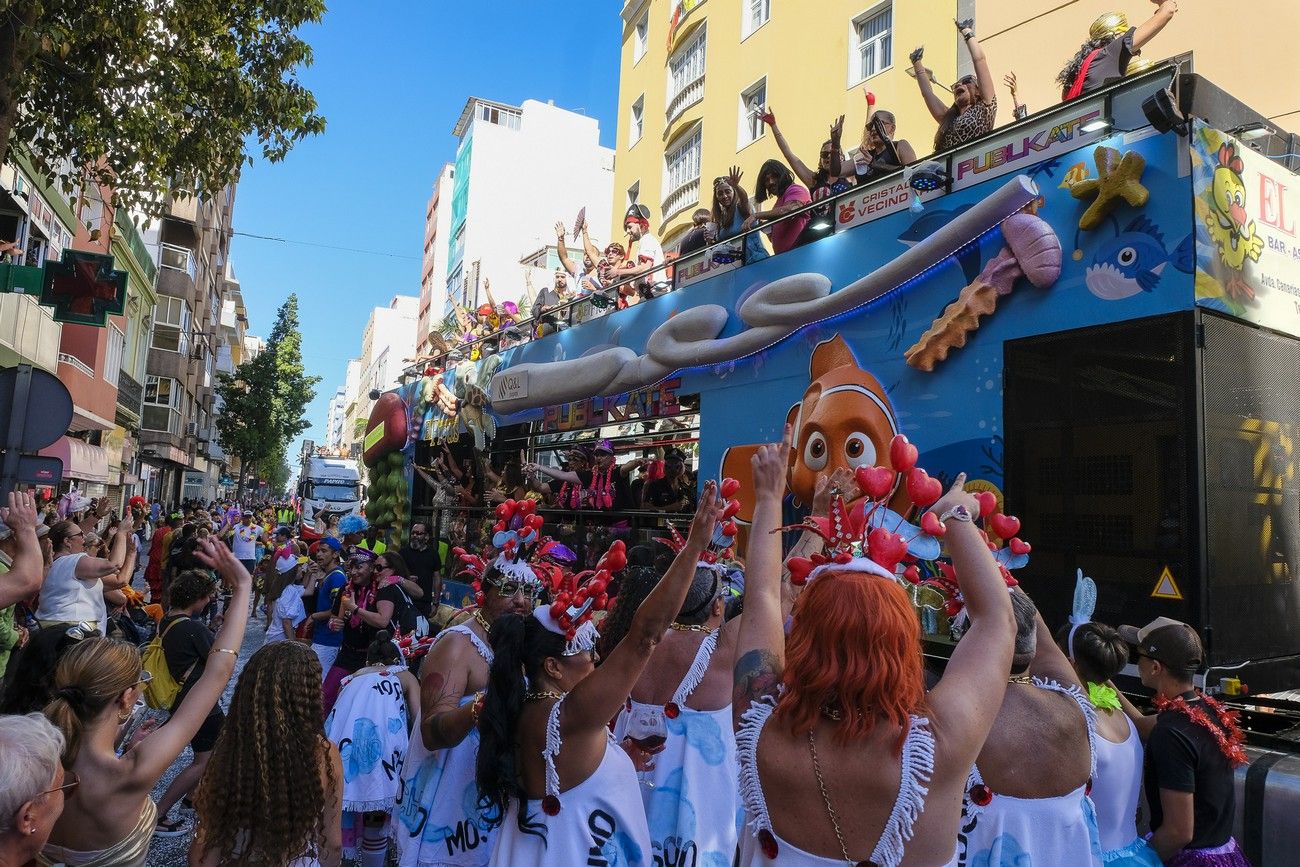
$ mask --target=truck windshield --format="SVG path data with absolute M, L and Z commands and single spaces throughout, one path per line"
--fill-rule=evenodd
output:
M 317 480 L 308 482 L 305 494 L 306 498 L 331 502 L 358 501 L 358 483 L 354 481 L 340 480 Z

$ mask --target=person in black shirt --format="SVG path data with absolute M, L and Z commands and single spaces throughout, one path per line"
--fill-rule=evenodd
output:
M 686 473 L 685 466 L 685 455 L 681 450 L 669 448 L 665 453 L 663 477 L 647 483 L 644 487 L 644 508 L 655 511 L 675 513 L 684 512 L 693 512 L 696 506 L 696 492 Z
M 169 672 L 181 688 L 170 709 L 173 714 L 181 707 L 191 688 L 202 676 L 214 642 L 213 635 L 199 617 L 217 593 L 215 582 L 205 570 L 189 569 L 178 574 L 170 586 L 170 609 L 159 624 L 158 632 Z M 225 718 L 219 702 L 213 708 L 191 741 L 194 761 L 176 776 L 158 802 L 156 836 L 176 836 L 188 833 L 191 827 L 182 820 L 171 821 L 167 817 L 174 804 L 193 790 L 203 775 Z
M 338 655 L 323 684 L 323 697 L 326 714 L 331 710 L 343 679 L 365 665 L 367 649 L 380 629 L 391 629 L 400 605 L 405 605 L 405 597 L 399 585 L 380 582 L 378 571 L 374 568 L 376 556 L 364 548 L 355 548 L 348 562 L 349 583 L 339 595 L 337 617 L 343 621 L 342 641 Z
M 1091 26 L 1088 39 L 1058 75 L 1057 80 L 1062 89 L 1062 101 L 1068 101 L 1085 96 L 1125 77 L 1130 63 L 1140 52 L 1141 48 L 1167 25 L 1177 11 L 1177 0 L 1153 0 L 1158 8 L 1151 18 L 1136 28 L 1129 27 L 1127 17 L 1122 13 L 1109 13 L 1098 18 Z
M 1185 865 L 1211 864 L 1227 867 L 1250 867 L 1232 835 L 1235 807 L 1234 768 L 1247 762 L 1234 714 L 1193 688 L 1193 678 L 1204 662 L 1202 643 L 1192 626 L 1161 616 L 1143 627 L 1121 626 L 1118 632 L 1135 649 L 1142 684 L 1155 691 L 1155 715 L 1143 715 L 1125 699 L 1121 700 L 1146 744 L 1145 784 L 1153 834 L 1147 842 L 1164 862 Z
M 412 524 L 409 534 L 409 543 L 400 549 L 399 554 L 408 567 L 411 574 L 407 577 L 415 581 L 423 592 L 423 596 L 414 600 L 417 609 L 428 618 L 441 597 L 441 583 L 440 572 L 442 564 L 437 546 L 431 541 L 427 524 L 417 522 Z

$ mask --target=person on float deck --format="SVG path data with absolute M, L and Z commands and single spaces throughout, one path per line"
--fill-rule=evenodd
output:
M 997 717 L 973 767 L 963 796 L 961 829 L 953 867 L 1010 861 L 1022 857 L 1058 867 L 1093 867 L 1101 862 L 1096 817 L 1088 796 L 1095 773 L 1095 714 L 1068 659 L 1050 639 L 1046 626 L 1041 626 L 1044 640 L 1038 641 L 1041 619 L 1032 600 L 1017 587 L 1010 594 L 1016 626 L 1014 656 L 1009 668 L 1009 684 Z M 1032 760 L 1025 755 L 1028 744 L 1033 744 Z
M 1127 665 L 1129 648 L 1117 631 L 1110 627 L 1090 620 L 1096 598 L 1096 586 L 1080 569 L 1076 585 L 1074 609 L 1068 622 L 1057 633 L 1057 646 L 1066 652 L 1096 712 L 1096 770 L 1090 795 L 1096 810 L 1103 866 L 1108 867 L 1159 867 L 1161 860 L 1137 832 L 1136 819 L 1142 779 L 1143 751 L 1141 739 L 1133 723 L 1124 712 L 1118 694 L 1110 682 Z M 1041 632 L 1047 628 L 1040 622 L 1038 627 Z
M 1141 66 L 1141 48 L 1157 35 L 1172 19 L 1178 10 L 1177 0 L 1151 0 L 1157 7 L 1156 12 L 1137 28 L 1129 27 L 1127 16 L 1121 12 L 1110 12 L 1096 19 L 1090 27 L 1089 38 L 1057 76 L 1057 82 L 1062 86 L 1062 101 L 1069 101 L 1089 94 L 1120 80 Z
M 640 679 L 653 653 L 681 607 L 720 514 L 717 485 L 710 481 L 704 488 L 685 546 L 636 612 L 628 632 L 598 669 L 594 666 L 596 631 L 581 596 L 568 608 L 562 595 L 559 624 L 549 607 L 541 607 L 531 616 L 507 616 L 492 626 L 494 657 L 490 683 L 479 724 L 481 743 L 476 777 L 484 806 L 505 815 L 491 864 L 498 865 L 610 863 L 635 867 L 656 863 L 632 759 L 614 742 L 607 725 Z M 602 590 L 587 585 L 594 595 Z
M 997 110 L 995 83 L 989 68 L 986 56 L 974 33 L 974 19 L 954 22 L 969 54 L 974 73 L 963 76 L 952 85 L 953 104 L 949 106 L 935 93 L 931 80 L 932 72 L 923 65 L 924 46 L 915 49 L 909 57 L 917 83 L 927 107 L 939 125 L 934 141 L 935 153 L 953 149 L 987 134 L 993 129 Z
M 528 615 L 541 588 L 534 573 L 517 563 L 498 558 L 481 576 L 482 598 L 470 619 L 441 631 L 421 667 L 420 713 L 417 717 L 403 771 L 393 830 L 401 867 L 483 867 L 491 856 L 500 816 L 479 807 L 474 775 L 480 739 L 475 727 L 494 654 L 488 643 L 490 626 L 505 614 Z
M 814 867 L 869 861 L 881 867 L 938 864 L 951 857 L 958 828 L 960 795 L 972 763 L 998 711 L 1011 659 L 1013 623 L 1008 596 L 998 568 L 972 521 L 978 514 L 978 501 L 962 489 L 964 474 L 932 508 L 946 527 L 946 539 L 972 624 L 954 650 L 945 676 L 927 696 L 924 688 L 919 621 L 907 595 L 887 567 L 838 547 L 828 555 L 849 554 L 847 561 L 813 569 L 795 604 L 788 640 L 783 632 L 779 527 L 790 440 L 789 426 L 783 444 L 765 446 L 752 458 L 756 501 L 747 559 L 745 608 L 741 620 L 733 698 L 742 799 L 749 829 L 741 835 L 739 864 Z M 838 496 L 832 509 L 844 508 Z
M 668 732 L 664 748 L 653 756 L 653 767 L 646 777 L 654 787 L 643 792 L 651 840 L 656 857 L 673 864 L 673 854 L 694 851 L 699 864 L 731 864 L 737 838 L 737 769 L 730 694 L 739 618 L 724 625 L 726 567 L 716 561 L 721 551 L 714 545 L 703 555 L 681 609 L 654 653 L 656 665 L 643 672 L 615 726 L 616 739 L 622 740 L 637 715 L 662 715 Z M 670 546 L 679 552 L 685 543 L 674 529 Z
M 1142 628 L 1121 625 L 1119 633 L 1138 655 L 1138 672 L 1144 686 L 1156 691 L 1154 715 L 1143 715 L 1121 695 L 1125 709 L 1146 741 L 1145 791 L 1151 812 L 1149 844 L 1168 866 L 1178 867 L 1250 867 L 1232 834 L 1235 812 L 1234 769 L 1248 762 L 1235 713 L 1193 687 L 1193 676 L 1205 662 L 1201 638 L 1190 625 L 1160 616 Z

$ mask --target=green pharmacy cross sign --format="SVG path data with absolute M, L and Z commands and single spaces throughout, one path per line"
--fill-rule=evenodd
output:
M 121 315 L 124 311 L 127 292 L 127 272 L 113 269 L 113 256 L 65 249 L 59 262 L 47 261 L 43 268 L 0 263 L 0 291 L 39 295 L 38 303 L 52 308 L 55 321 L 104 327 L 108 315 Z

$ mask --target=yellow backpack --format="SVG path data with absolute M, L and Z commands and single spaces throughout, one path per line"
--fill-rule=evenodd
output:
M 181 686 L 172 676 L 168 667 L 162 643 L 165 636 L 178 623 L 186 618 L 178 616 L 162 633 L 157 635 L 145 645 L 141 652 L 142 668 L 150 673 L 150 680 L 144 684 L 144 696 L 148 705 L 155 709 L 170 710 Z

